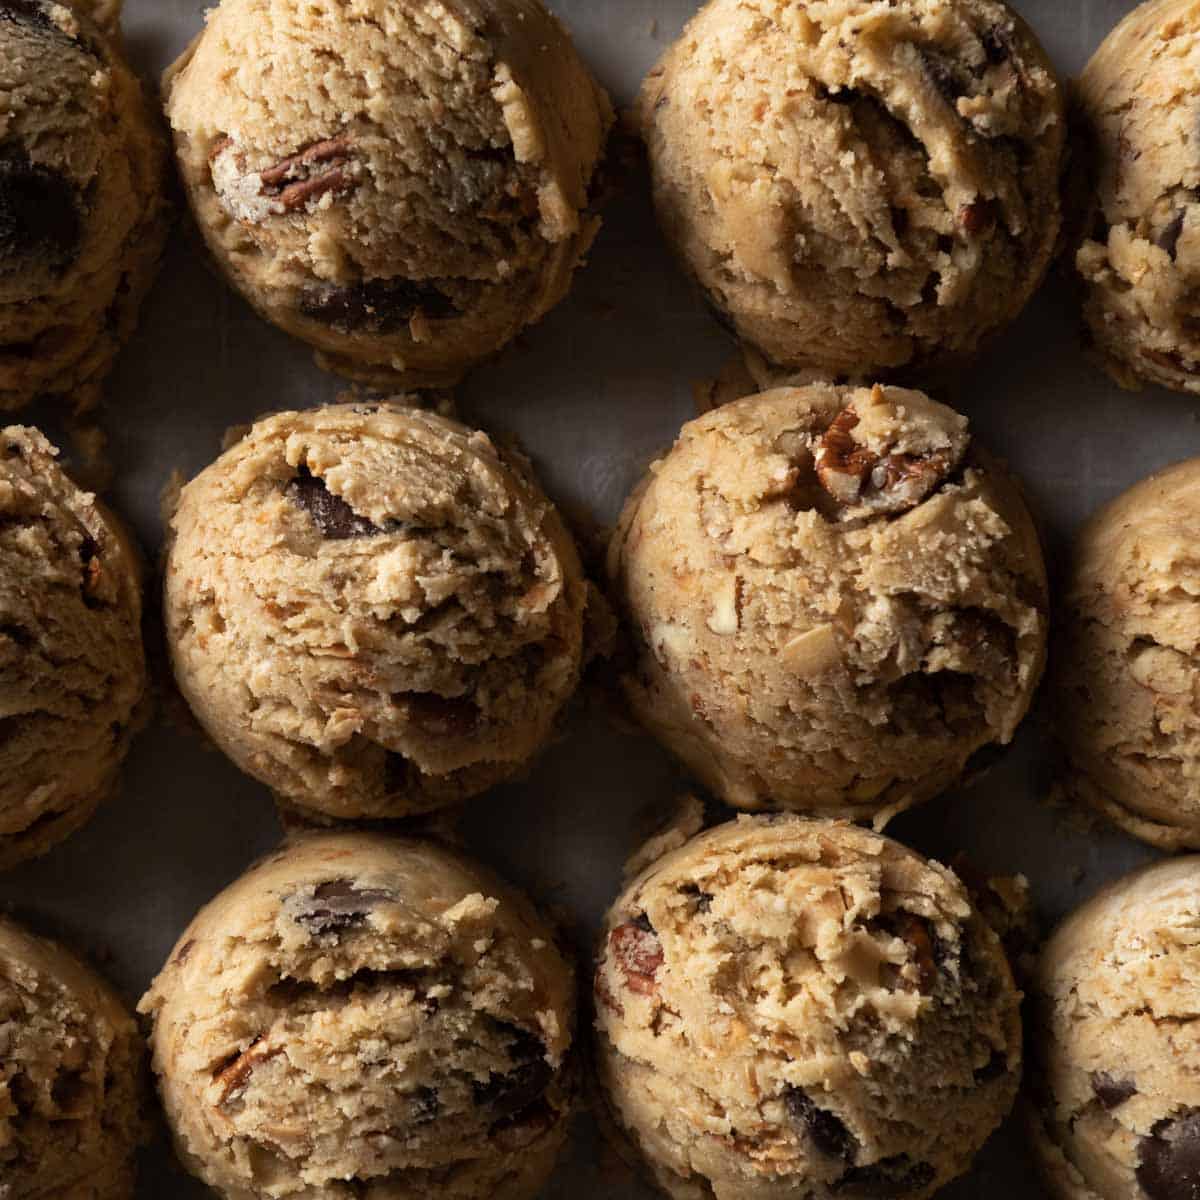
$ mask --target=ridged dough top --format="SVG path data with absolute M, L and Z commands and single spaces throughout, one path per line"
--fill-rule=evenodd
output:
M 1093 339 L 1118 382 L 1134 387 L 1141 380 L 1200 394 L 1200 240 L 1200 154 L 1196 150 L 1195 121 L 1200 92 L 1200 4 L 1194 0 L 1152 0 L 1135 7 L 1106 39 L 1080 77 L 1078 88 L 1081 122 L 1080 153 L 1090 153 L 1082 200 L 1082 238 L 1075 264 L 1087 287 L 1085 314 Z
M 576 551 L 557 514 L 522 464 L 500 452 L 485 435 L 428 413 L 389 404 L 358 404 L 279 414 L 263 420 L 184 489 L 171 528 L 166 584 L 166 627 L 178 682 L 197 715 L 221 747 L 293 806 L 330 817 L 395 817 L 423 811 L 470 796 L 517 772 L 545 742 L 580 676 L 586 587 Z
M 918 393 L 892 388 L 856 389 L 821 386 L 771 391 L 727 405 L 691 423 L 628 501 L 609 551 L 610 577 L 635 643 L 636 658 L 623 675 L 624 690 L 638 718 L 726 802 L 745 808 L 778 807 L 826 815 L 882 818 L 950 786 L 974 752 L 991 742 L 1007 743 L 1026 711 L 1044 662 L 1047 622 L 1044 566 L 1032 522 L 1016 489 L 997 465 L 971 442 L 966 418 Z
M 710 0 L 644 83 L 637 110 L 651 158 L 657 207 L 665 232 L 712 302 L 740 336 L 780 366 L 859 378 L 973 352 L 982 338 L 1018 314 L 1044 275 L 1060 226 L 1059 175 L 1064 136 L 1062 95 L 1050 62 L 1027 25 L 999 0 Z
M 0 433 L 0 859 L 1 867 L 41 853 L 79 826 L 112 791 L 138 719 L 147 685 L 141 631 L 140 564 L 122 529 L 93 496 L 80 490 L 57 465 L 55 448 L 35 429 L 11 426 Z
M 144 1048 L 133 1017 L 111 988 L 84 964 L 53 943 L 31 935 L 11 919 L 0 917 L 0 1195 L 22 1200 L 133 1200 L 134 1150 L 143 1137 Z
M 1200 1046 L 1200 861 L 1193 856 L 1154 864 L 1113 883 L 1067 918 L 1043 948 L 1033 988 L 1031 1053 L 1036 1069 L 1032 1087 L 1034 1144 L 1053 1195 L 1064 1200 L 1189 1200 L 1200 1191 L 1200 1080 L 1195 1069 Z
M 185 932 L 139 1007 L 153 1018 L 153 1062 L 179 1154 L 187 1167 L 229 1200 L 429 1200 L 528 1200 L 544 1181 L 565 1133 L 575 1083 L 567 1064 L 574 1034 L 574 980 L 547 927 L 527 901 L 483 870 L 430 843 L 363 835 L 326 835 L 302 840 L 270 855 L 201 910 Z
M 676 1200 L 765 1200 L 782 1196 L 827 1200 L 924 1199 L 963 1171 L 1012 1104 L 1022 1067 L 1019 998 L 1000 945 L 953 874 L 892 841 L 850 826 L 790 817 L 740 819 L 699 836 L 646 869 L 616 901 L 606 920 L 595 979 L 599 1067 L 614 1118 L 646 1157 L 659 1184 Z
M 536 0 L 442 0 L 428 5 L 386 0 L 226 0 L 209 15 L 206 30 L 167 75 L 167 110 L 186 187 L 208 244 L 234 283 L 269 319 L 317 346 L 334 368 L 361 378 L 408 385 L 451 382 L 563 298 L 573 270 L 599 228 L 588 197 L 612 116 L 607 97 L 591 78 L 559 22 Z

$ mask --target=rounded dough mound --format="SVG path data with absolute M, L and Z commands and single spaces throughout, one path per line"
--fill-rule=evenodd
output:
M 1071 577 L 1065 594 L 1061 645 L 1056 649 L 1057 733 L 1069 760 L 1068 789 L 1131 834 L 1166 850 L 1200 847 L 1200 709 L 1196 689 L 1200 621 L 1200 458 L 1161 471 L 1131 488 L 1095 514 L 1078 536 Z
M 45 394 L 64 395 L 79 409 L 93 403 L 121 345 L 133 331 L 142 299 L 153 278 L 166 235 L 165 150 L 138 83 L 123 60 L 116 42 L 71 7 L 48 0 L 0 0 L 0 409 L 15 409 Z
M 1193 0 L 1153 0 L 1134 9 L 1110 34 L 1081 75 L 1077 91 L 1081 132 L 1089 147 L 1081 242 L 1074 261 L 1085 286 L 1084 313 L 1091 337 L 1116 381 L 1131 388 L 1147 382 L 1200 395 L 1200 155 L 1196 151 L 1195 116 L 1200 99 L 1200 12 Z
M 187 195 L 209 246 L 231 283 L 269 320 L 316 347 L 324 366 L 381 386 L 448 385 L 562 300 L 601 223 L 589 208 L 612 112 L 606 96 L 588 73 L 560 23 L 536 0 L 457 0 L 444 4 L 338 0 L 222 0 L 204 31 L 166 76 L 167 108 Z
M 147 683 L 141 632 L 141 574 L 139 560 L 123 529 L 92 495 L 80 491 L 58 466 L 54 447 L 35 429 L 12 426 L 0 432 L 0 732 L 0 869 L 43 853 L 83 824 L 116 787 L 119 770 L 142 715 Z
M 1050 1193 L 1059 1200 L 1185 1200 L 1200 1193 L 1200 1081 L 1194 1068 L 1200 1049 L 1200 889 L 1200 859 L 1190 857 L 1155 864 L 1114 883 L 1070 916 L 1044 946 L 1032 994 L 1030 1130 Z
M 574 977 L 530 903 L 482 870 L 431 844 L 367 835 L 325 835 L 300 841 L 268 857 L 199 912 L 139 1007 L 153 1017 L 153 1062 L 169 1124 L 183 1165 L 228 1200 L 427 1200 L 523 1200 L 534 1196 L 549 1174 L 566 1135 L 573 1095 Z
M 683 262 L 735 333 L 780 367 L 868 378 L 974 352 L 982 338 L 1017 316 L 1047 269 L 1060 226 L 1059 176 L 1064 138 L 1062 99 L 1053 68 L 1027 25 L 999 0 L 711 0 L 643 84 L 638 117 L 649 149 L 659 221 Z
M 485 435 L 428 413 L 386 404 L 357 404 L 269 416 L 185 487 L 172 521 L 165 594 L 167 634 L 179 687 L 212 737 L 244 770 L 271 786 L 284 802 L 313 816 L 388 819 L 428 811 L 481 792 L 520 771 L 545 743 L 579 679 L 587 590 L 575 549 L 555 510 L 522 464 L 498 451 Z
M 660 1187 L 677 1200 L 756 1200 L 799 1195 L 814 1200 L 865 1200 L 885 1196 L 922 1200 L 962 1172 L 1013 1103 L 1021 1070 L 1020 999 L 997 937 L 976 912 L 956 876 L 888 839 L 846 825 L 788 817 L 742 818 L 697 837 L 641 873 L 608 913 L 595 981 L 598 1072 L 616 1124 L 640 1150 Z
M 966 418 L 914 391 L 817 386 L 768 392 L 727 405 L 685 426 L 677 443 L 629 499 L 610 548 L 609 573 L 635 642 L 636 659 L 623 676 L 624 691 L 638 719 L 722 799 L 740 808 L 777 807 L 830 816 L 878 819 L 935 795 L 957 779 L 971 755 L 990 743 L 1008 743 L 1028 707 L 1044 663 L 1047 626 L 1044 565 L 1033 524 L 1015 487 L 991 459 L 971 445 Z
M 56 944 L 31 935 L 10 919 L 0 916 L 0 1192 L 17 1200 L 45 1197 L 55 1200 L 133 1200 L 135 1170 L 134 1151 L 143 1138 L 144 1048 L 133 1017 L 112 989 L 91 970 Z

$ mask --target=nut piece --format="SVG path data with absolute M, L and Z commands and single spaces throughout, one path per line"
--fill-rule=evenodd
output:
M 629 990 L 642 995 L 652 996 L 657 990 L 656 974 L 663 961 L 663 951 L 661 943 L 649 920 L 643 915 L 614 929 L 609 938 L 610 949 L 625 979 Z
M 854 401 L 841 411 L 818 441 L 814 453 L 814 465 L 819 482 L 841 507 L 840 519 L 902 512 L 919 504 L 939 486 L 961 462 L 969 443 L 965 417 L 916 393 L 886 389 L 876 386 L 862 410 Z

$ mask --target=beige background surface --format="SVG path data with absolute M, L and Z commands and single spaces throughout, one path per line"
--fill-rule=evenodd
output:
M 642 185 L 610 206 L 604 230 L 570 300 L 497 362 L 477 372 L 460 392 L 464 414 L 488 430 L 519 435 L 553 495 L 608 522 L 647 461 L 694 411 L 690 385 L 728 360 L 732 346 L 682 280 L 660 244 Z M 161 716 L 135 745 L 122 797 L 52 856 L 0 878 L 0 899 L 42 930 L 59 933 L 88 951 L 132 1000 L 141 993 L 191 913 L 279 837 L 266 791 Z M 193 474 L 218 453 L 222 430 L 272 408 L 309 406 L 333 399 L 341 384 L 315 369 L 306 350 L 262 323 L 207 270 L 185 220 L 177 231 L 139 333 L 119 364 L 103 418 L 117 470 L 111 498 L 132 521 L 149 556 L 156 557 L 161 538 L 158 496 L 173 469 Z M 1082 356 L 1069 295 L 1052 280 L 1022 319 L 946 397 L 971 416 L 976 432 L 1021 473 L 1042 522 L 1053 572 L 1075 527 L 1100 503 L 1159 466 L 1200 452 L 1195 403 L 1163 392 L 1122 393 Z M 621 734 L 594 711 L 578 711 L 563 738 L 525 782 L 497 790 L 470 809 L 464 825 L 473 851 L 568 914 L 584 946 L 618 885 L 620 863 L 685 782 L 666 756 L 645 740 Z M 1013 751 L 981 782 L 896 821 L 889 832 L 944 860 L 964 849 L 989 872 L 1025 872 L 1047 921 L 1079 902 L 1108 878 L 1151 856 L 1124 837 L 1084 830 L 1041 804 L 1053 777 L 1041 729 L 1044 712 L 1029 719 Z M 692 0 L 554 0 L 595 70 L 622 106 L 629 103 L 640 77 L 696 7 Z M 1016 0 L 1065 74 L 1076 72 L 1132 0 Z M 127 0 L 126 28 L 138 67 L 155 78 L 201 26 L 202 0 Z M 1040 1197 L 1017 1129 L 1008 1127 L 992 1140 L 972 1175 L 944 1193 L 957 1200 Z M 600 1165 L 590 1121 L 580 1119 L 575 1150 L 546 1193 L 555 1200 L 644 1195 L 628 1176 Z M 206 1192 L 174 1171 L 160 1147 L 146 1157 L 140 1196 L 149 1200 L 200 1197 Z

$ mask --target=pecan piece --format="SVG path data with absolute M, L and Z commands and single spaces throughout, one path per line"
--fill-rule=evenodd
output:
M 245 1090 L 254 1071 L 261 1063 L 274 1057 L 281 1051 L 269 1047 L 264 1040 L 264 1035 L 260 1035 L 252 1040 L 245 1050 L 234 1055 L 218 1068 L 214 1073 L 213 1080 L 222 1090 L 217 1104 L 224 1105 L 235 1099 Z
M 614 928 L 609 937 L 609 946 L 617 965 L 624 976 L 629 990 L 641 995 L 654 995 L 657 990 L 656 975 L 664 960 L 662 944 L 645 914 Z
M 919 917 L 905 910 L 896 915 L 894 923 L 896 934 L 911 947 L 913 961 L 917 968 L 919 992 L 925 993 L 930 992 L 937 979 L 938 973 L 934 942 L 926 922 Z
M 957 216 L 959 224 L 968 237 L 978 237 L 994 228 L 997 220 L 997 206 L 994 200 L 987 199 L 978 199 L 959 208 Z

